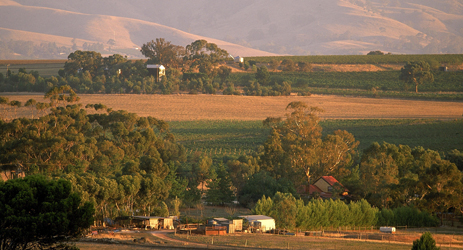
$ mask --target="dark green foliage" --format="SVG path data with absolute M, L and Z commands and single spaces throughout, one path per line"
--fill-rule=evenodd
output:
M 60 244 L 69 240 L 80 236 L 93 222 L 94 207 L 90 202 L 81 203 L 81 198 L 78 194 L 71 191 L 71 182 L 62 179 L 58 180 L 48 180 L 42 176 L 29 176 L 22 179 L 18 179 L 10 180 L 4 183 L 0 183 L 0 249 L 46 249 Z
M 460 171 L 463 171 L 463 152 L 460 151 L 456 149 L 454 149 L 446 154 L 445 159 L 446 159 L 451 162 L 455 164 Z
M 281 178 L 277 180 L 272 177 L 265 171 L 262 171 L 251 176 L 241 190 L 238 197 L 238 201 L 244 206 L 248 207 L 252 207 L 262 196 L 273 197 L 277 192 L 286 193 L 290 193 L 297 197 L 297 194 L 293 184 L 288 180 L 284 178 Z
M 219 48 L 216 44 L 207 42 L 206 40 L 196 40 L 190 44 L 185 47 L 185 57 L 183 58 L 183 62 L 188 65 L 188 69 L 191 71 L 195 69 L 199 70 L 200 73 L 204 73 L 211 77 L 212 75 L 218 73 L 213 69 L 219 62 L 223 62 L 229 59 L 229 55 L 227 51 Z
M 297 209 L 296 200 L 293 195 L 289 193 L 285 193 L 277 192 L 273 198 L 274 205 L 272 210 L 272 216 L 275 220 L 277 228 L 281 228 L 294 229 L 296 225 L 297 215 Z
M 229 170 L 221 163 L 210 177 L 212 178 L 208 181 L 207 185 L 208 189 L 206 193 L 206 201 L 211 204 L 218 205 L 231 204 L 235 198 L 232 188 L 232 183 L 230 177 Z
M 370 51 L 370 52 L 366 54 L 368 55 L 384 55 L 384 52 L 380 51 Z
M 268 171 L 275 179 L 284 178 L 290 179 L 297 189 L 302 185 L 311 184 L 321 176 L 331 175 L 338 179 L 342 178 L 348 174 L 348 168 L 352 163 L 352 159 L 356 152 L 356 148 L 359 144 L 352 135 L 346 131 L 337 130 L 333 133 L 322 138 L 322 128 L 319 123 L 320 120 L 318 114 L 324 111 L 316 107 L 309 107 L 305 102 L 290 102 L 286 109 L 289 112 L 285 114 L 286 119 L 270 117 L 263 121 L 264 125 L 271 127 L 272 131 L 263 146 L 263 148 L 260 152 L 260 164 L 262 169 Z
M 185 81 L 190 81 L 200 79 L 208 79 L 207 74 L 203 73 L 184 73 L 183 76 L 182 80 Z
M 155 42 L 154 40 L 153 40 L 143 45 L 140 51 L 145 57 L 149 58 L 148 63 L 155 64 L 159 64 L 163 65 L 167 68 L 173 67 L 177 68 L 182 61 L 182 57 L 185 53 L 185 49 L 183 47 L 174 45 L 167 41 L 163 38 L 156 38 Z
M 77 50 L 69 55 L 67 61 L 64 66 L 64 70 L 66 75 L 75 75 L 79 72 L 89 71 L 92 76 L 96 76 L 98 70 L 101 66 L 103 60 L 101 54 L 93 51 L 83 51 Z
M 418 210 L 417 208 L 407 206 L 390 209 L 383 209 L 377 213 L 377 227 L 386 226 L 397 226 L 420 227 L 435 227 L 439 225 L 438 219 L 434 216 L 427 212 Z
M 304 230 L 320 230 L 320 228 L 357 227 L 368 227 L 376 225 L 376 216 L 378 209 L 373 207 L 364 200 L 347 204 L 340 200 L 323 200 L 319 199 L 310 201 L 306 204 L 300 199 L 296 200 L 291 194 L 277 192 L 273 198 L 263 196 L 256 204 L 252 211 L 255 214 L 261 214 L 274 217 L 277 227 L 292 229 L 296 228 Z
M 141 214 L 149 214 L 150 207 L 154 207 L 161 201 L 167 199 L 171 188 L 173 195 L 182 196 L 186 185 L 185 179 L 177 176 L 175 165 L 185 160 L 183 148 L 176 143 L 165 122 L 151 117 L 141 117 L 125 111 L 113 111 L 100 104 L 87 105 L 87 108 L 94 108 L 98 113 L 89 115 L 79 105 L 71 104 L 79 99 L 69 87 L 52 88 L 45 96 L 51 101 L 46 105 L 51 108 L 50 113 L 35 119 L 23 118 L 0 123 L 0 151 L 5 153 L 0 154 L 0 164 L 8 166 L 20 166 L 26 175 L 41 173 L 48 175 L 62 176 L 71 181 L 75 190 L 81 194 L 84 200 L 94 202 L 97 209 L 96 218 L 100 221 L 107 216 L 114 217 L 131 213 L 135 207 Z M 35 102 L 29 100 L 28 104 L 33 107 Z M 35 103 L 38 109 L 40 103 Z
M 296 71 L 297 67 L 293 60 L 289 59 L 284 59 L 281 63 L 280 68 L 281 66 L 282 71 L 292 72 Z
M 420 239 L 414 241 L 413 243 L 412 250 L 439 250 L 440 248 L 436 246 L 436 243 L 432 236 L 433 235 L 429 232 L 425 232 L 420 238 Z
M 269 84 L 270 78 L 270 74 L 267 68 L 268 67 L 262 66 L 258 68 L 256 74 L 255 72 L 255 77 L 257 81 L 260 85 L 266 86 Z
M 418 85 L 420 85 L 424 83 L 425 82 L 432 82 L 434 81 L 434 77 L 431 71 L 430 65 L 427 62 L 423 61 L 419 61 L 417 62 L 407 62 L 403 68 L 401 69 L 401 73 L 399 79 L 404 81 L 406 84 L 410 84 L 415 85 L 415 92 L 418 93 Z
M 407 146 L 389 144 L 384 141 L 382 144 L 374 143 L 367 149 L 363 153 L 360 164 L 360 181 L 363 185 L 362 190 L 364 195 L 371 204 L 381 208 L 407 206 L 412 205 L 431 212 L 441 214 L 452 207 L 460 207 L 461 199 L 459 192 L 463 186 L 462 181 L 462 175 L 455 165 L 441 158 L 438 152 L 431 150 L 426 150 L 421 147 L 411 148 Z

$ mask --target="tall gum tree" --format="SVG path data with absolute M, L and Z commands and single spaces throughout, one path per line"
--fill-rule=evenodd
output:
M 418 93 L 418 85 L 420 85 L 428 81 L 433 83 L 434 79 L 430 66 L 427 62 L 423 61 L 419 61 L 417 62 L 407 62 L 403 68 L 401 69 L 401 73 L 399 79 L 404 81 L 407 84 L 414 84 L 415 86 L 415 92 Z
M 345 131 L 336 131 L 335 134 L 322 138 L 322 128 L 319 123 L 319 114 L 324 111 L 317 107 L 309 107 L 306 103 L 300 102 L 290 102 L 286 108 L 291 113 L 287 113 L 285 119 L 268 117 L 263 123 L 272 128 L 272 132 L 264 146 L 264 152 L 261 158 L 262 165 L 262 169 L 268 171 L 273 174 L 275 178 L 284 177 L 291 179 L 296 187 L 309 182 L 309 184 L 317 178 L 324 175 L 333 175 L 337 178 L 342 177 L 349 171 L 345 168 L 351 160 L 358 144 L 352 134 Z
M 174 45 L 169 41 L 167 41 L 163 38 L 157 38 L 143 45 L 140 51 L 145 57 L 150 58 L 148 62 L 156 64 L 161 64 L 168 68 L 168 67 L 177 68 L 181 65 L 183 56 L 185 55 L 185 50 L 182 46 Z

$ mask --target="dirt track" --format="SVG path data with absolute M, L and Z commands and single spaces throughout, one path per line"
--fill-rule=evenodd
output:
M 270 116 L 282 116 L 286 113 L 285 109 L 288 103 L 295 101 L 305 102 L 310 106 L 318 106 L 326 111 L 319 116 L 326 119 L 364 119 L 419 118 L 453 119 L 462 118 L 463 112 L 463 102 L 446 102 L 428 101 L 351 97 L 316 95 L 308 97 L 291 96 L 287 97 L 226 96 L 218 95 L 134 95 L 79 95 L 83 107 L 88 103 L 101 103 L 116 110 L 125 110 L 136 113 L 141 116 L 151 116 L 168 121 L 195 120 L 207 119 L 212 120 L 263 120 Z M 24 103 L 31 98 L 44 103 L 43 95 L 11 95 L 1 94 L 12 100 L 18 100 Z M 30 109 L 22 108 L 17 115 L 27 115 Z

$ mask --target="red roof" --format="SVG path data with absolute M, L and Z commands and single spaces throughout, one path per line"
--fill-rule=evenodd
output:
M 302 185 L 298 188 L 298 192 L 300 193 L 307 194 L 307 193 L 311 195 L 312 194 L 315 192 L 319 193 L 320 197 L 327 198 L 331 198 L 332 196 L 331 192 L 323 192 L 320 188 L 315 185 Z M 316 182 L 321 179 L 322 179 L 326 182 L 332 187 L 337 183 L 343 187 L 343 185 L 339 182 L 332 176 L 321 176 Z M 348 192 L 349 191 L 345 188 L 344 187 L 344 192 Z
M 323 191 L 318 188 L 318 187 L 314 185 L 310 185 L 309 188 L 309 194 L 312 194 L 314 192 L 322 193 Z
M 329 185 L 333 186 L 336 184 L 334 183 L 339 183 L 342 187 L 342 184 L 337 181 L 333 176 L 322 176 L 321 178 L 325 180 Z

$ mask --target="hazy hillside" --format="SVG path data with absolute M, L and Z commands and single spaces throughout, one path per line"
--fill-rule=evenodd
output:
M 77 1 L 63 0 L 0 0 L 0 39 L 5 40 L 21 36 L 13 31 L 33 32 L 23 38 L 29 40 L 39 39 L 38 33 L 52 35 L 49 41 L 58 40 L 64 44 L 72 45 L 72 38 L 78 47 L 87 42 L 101 43 L 108 47 L 108 39 L 113 39 L 117 42 L 111 49 L 136 48 L 155 38 L 163 37 L 175 44 L 184 46 L 194 40 L 202 38 L 215 43 L 236 55 L 248 56 L 269 55 L 262 51 L 280 54 L 306 55 L 311 54 L 364 54 L 372 50 L 380 50 L 395 53 L 463 53 L 463 3 L 458 0 L 324 0 L 290 0 L 286 1 L 268 0 L 245 1 L 241 0 L 225 1 L 203 0 L 172 0 L 168 1 L 150 0 L 121 0 L 117 1 L 103 0 L 81 0 Z

